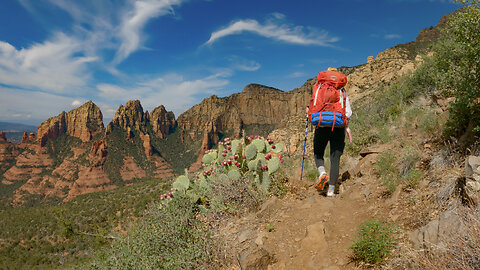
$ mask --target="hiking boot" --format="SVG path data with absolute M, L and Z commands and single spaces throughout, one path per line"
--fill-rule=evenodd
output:
M 315 189 L 319 190 L 323 190 L 325 186 L 328 181 L 328 177 L 326 172 L 325 171 L 321 173 L 316 184 L 315 185 Z
M 335 186 L 329 186 L 327 193 L 327 195 L 325 196 L 329 197 L 333 197 L 335 196 L 334 189 L 335 191 Z

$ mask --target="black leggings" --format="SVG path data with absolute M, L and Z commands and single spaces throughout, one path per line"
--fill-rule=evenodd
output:
M 333 187 L 336 183 L 339 176 L 339 172 L 340 158 L 343 152 L 345 145 L 345 128 L 334 128 L 332 132 L 332 127 L 320 127 L 316 128 L 314 136 L 314 151 L 316 167 L 324 166 L 324 153 L 328 142 L 330 142 L 330 170 L 329 185 Z

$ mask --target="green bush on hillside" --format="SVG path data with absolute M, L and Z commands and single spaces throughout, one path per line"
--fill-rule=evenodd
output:
M 89 267 L 93 269 L 205 269 L 210 261 L 213 246 L 205 225 L 196 218 L 198 206 L 183 196 L 175 196 L 171 201 L 154 204 L 146 214 L 144 219 L 135 226 L 128 234 L 119 241 L 113 242 L 111 249 Z
M 445 96 L 450 96 L 456 99 L 451 103 L 449 108 L 450 116 L 445 133 L 447 137 L 453 136 L 461 139 L 460 143 L 465 147 L 474 142 L 480 133 L 480 15 L 480 8 L 477 1 L 457 1 L 466 4 L 464 9 L 450 19 L 444 35 L 436 45 L 434 49 L 435 54 L 430 61 L 426 62 L 425 68 L 429 70 L 428 75 L 429 81 L 431 85 L 442 91 Z
M 353 252 L 353 258 L 356 260 L 360 260 L 370 264 L 375 264 L 383 262 L 387 257 L 391 256 L 391 250 L 395 245 L 395 240 L 394 235 L 396 232 L 396 228 L 392 224 L 378 220 L 370 220 L 363 223 L 359 226 L 354 244 L 350 248 Z

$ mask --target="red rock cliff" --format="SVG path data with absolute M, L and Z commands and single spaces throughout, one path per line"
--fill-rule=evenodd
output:
M 64 133 L 66 133 L 71 136 L 79 138 L 84 142 L 89 141 L 94 135 L 103 130 L 103 116 L 99 108 L 91 101 L 89 101 L 80 107 L 67 113 L 63 112 L 59 115 L 51 118 L 39 125 L 37 135 L 38 133 L 38 140 L 41 144 L 41 147 L 45 145 L 49 139 L 52 139 L 57 137 Z

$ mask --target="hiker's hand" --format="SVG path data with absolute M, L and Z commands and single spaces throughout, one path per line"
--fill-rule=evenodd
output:
M 309 111 L 309 107 L 307 105 L 306 110 L 307 115 Z
M 346 130 L 348 137 L 350 144 L 352 141 L 351 131 L 349 127 L 346 127 Z

